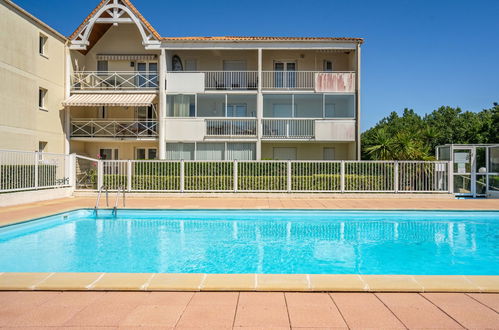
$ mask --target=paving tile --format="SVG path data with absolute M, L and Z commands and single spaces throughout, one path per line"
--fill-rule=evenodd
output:
M 310 284 L 311 290 L 316 291 L 365 291 L 368 289 L 366 284 L 359 275 L 310 275 Z
M 77 313 L 65 323 L 65 326 L 118 326 L 137 306 L 137 304 L 121 303 L 117 302 L 109 304 L 103 304 L 93 303 Z
M 0 290 L 33 290 L 35 285 L 47 278 L 52 273 L 5 273 L 0 276 Z
M 437 276 L 417 275 L 413 277 L 423 288 L 424 292 L 481 292 L 478 286 L 472 283 L 464 276 Z
M 120 326 L 133 326 L 148 327 L 152 326 L 161 327 L 169 327 L 174 328 L 185 309 L 186 305 L 171 305 L 167 306 L 163 305 L 139 305 L 133 310 L 120 322 Z
M 356 328 L 389 329 L 405 329 L 404 325 L 400 322 L 386 306 L 372 293 L 332 293 L 330 294 L 340 311 L 350 329 Z
M 499 294 L 468 294 L 468 296 L 469 296 L 485 305 L 499 313 Z
M 179 328 L 202 327 L 232 328 L 239 294 L 235 292 L 201 292 L 194 295 L 182 315 L 177 325 Z
M 293 328 L 303 327 L 346 328 L 347 326 L 337 308 L 330 297 L 327 293 L 285 293 L 285 295 L 290 321 Z
M 94 290 L 145 290 L 150 280 L 153 276 L 153 274 L 126 273 L 125 273 L 106 273 L 99 279 L 88 288 Z
M 57 307 L 85 307 L 89 305 L 98 299 L 104 297 L 105 292 L 64 292 L 57 295 L 43 303 L 42 306 Z
M 258 275 L 252 274 L 207 274 L 205 279 L 201 287 L 201 291 L 254 291 L 256 288 L 256 276 Z
M 144 299 L 144 304 L 151 305 L 163 305 L 167 306 L 172 305 L 182 305 L 186 306 L 195 294 L 192 292 L 152 292 Z
M 1 296 L 12 298 L 7 302 L 3 302 L 0 306 L 0 326 L 5 326 L 10 325 L 23 315 L 31 312 L 35 308 L 52 298 L 60 294 L 59 292 L 21 292 L 3 293 L 2 291 Z
M 422 295 L 448 314 L 455 320 L 465 327 L 472 329 L 483 329 L 488 328 L 490 329 L 499 328 L 499 314 L 473 299 L 465 294 L 459 293 L 424 293 Z
M 150 281 L 146 288 L 147 290 L 156 291 L 154 290 L 171 291 L 199 291 L 205 276 L 204 274 L 156 274 Z
M 244 292 L 240 293 L 237 311 L 234 326 L 239 327 L 290 327 L 289 320 L 284 293 L 274 292 Z
M 267 274 L 257 274 L 257 291 L 309 291 L 310 287 L 309 280 L 307 275 L 301 275 Z
M 423 287 L 415 281 L 413 277 L 408 275 L 362 275 L 361 278 L 368 284 L 369 291 L 374 292 L 423 292 Z
M 499 276 L 466 276 L 467 279 L 477 286 L 478 286 L 481 292 L 499 293 Z
M 447 329 L 459 329 L 463 328 L 459 324 L 419 294 L 407 293 L 377 293 L 376 295 L 397 317 L 401 321 L 410 329 L 426 329 L 430 328 Z
M 56 273 L 48 278 L 40 282 L 36 285 L 36 289 L 39 290 L 85 290 L 100 277 L 102 276 L 102 273 Z
M 56 307 L 52 306 L 45 306 L 44 305 L 40 306 L 33 307 L 27 312 L 21 315 L 16 319 L 11 321 L 8 325 L 17 326 L 33 327 L 48 326 L 62 326 L 78 312 L 84 307 L 80 306 L 60 306 Z

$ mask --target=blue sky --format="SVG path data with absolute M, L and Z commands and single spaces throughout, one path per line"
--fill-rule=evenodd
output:
M 493 102 L 499 102 L 499 0 L 318 0 L 314 1 L 292 0 L 210 1 L 188 0 L 176 1 L 154 0 L 131 0 L 162 36 L 209 36 L 232 35 L 267 36 L 328 36 L 365 38 L 362 54 L 362 126 L 364 131 L 392 111 L 400 112 L 405 108 L 412 108 L 420 114 L 428 113 L 442 105 L 459 106 L 465 110 L 476 111 L 491 107 Z M 69 36 L 100 0 L 71 1 L 63 0 L 13 0 L 18 4 L 65 35 Z

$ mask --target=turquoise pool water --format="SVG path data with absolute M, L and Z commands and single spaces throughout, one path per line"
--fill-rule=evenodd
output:
M 384 274 L 432 274 L 499 275 L 499 212 L 379 211 L 356 211 L 224 210 L 119 210 L 115 219 L 109 211 L 100 210 L 98 218 L 91 210 L 79 210 L 63 215 L 57 215 L 17 225 L 0 228 L 0 272 L 126 272 L 211 273 Z

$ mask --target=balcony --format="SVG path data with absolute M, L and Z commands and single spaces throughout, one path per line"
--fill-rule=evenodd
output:
M 158 121 L 117 120 L 82 119 L 75 119 L 71 121 L 71 138 L 125 138 L 148 139 L 155 139 L 158 135 Z
M 264 119 L 262 122 L 263 130 L 262 134 L 262 138 L 269 139 L 313 139 L 315 136 L 315 119 Z
M 206 119 L 206 137 L 257 137 L 257 119 L 232 119 L 222 118 L 220 119 Z
M 312 90 L 316 92 L 336 92 L 351 93 L 355 92 L 355 72 L 332 72 L 310 71 L 262 71 L 262 89 L 267 90 Z
M 158 89 L 159 85 L 157 72 L 136 72 L 132 71 L 110 72 L 77 71 L 71 75 L 71 91 L 124 91 L 145 90 L 149 90 L 153 91 Z
M 258 71 L 199 71 L 195 72 L 178 71 L 167 73 L 167 88 L 169 92 L 190 93 L 200 93 L 206 91 L 242 91 L 257 90 L 259 86 Z M 317 92 L 346 93 L 355 93 L 355 72 L 332 72 L 310 71 L 263 71 L 261 86 L 263 90 L 273 90 L 277 91 L 290 90 L 308 90 Z
M 356 123 L 355 119 L 345 118 L 333 118 L 329 119 L 321 118 L 316 118 L 312 119 L 308 118 L 276 118 L 268 119 L 262 120 L 262 139 L 267 140 L 311 140 L 329 142 L 352 142 L 356 140 Z

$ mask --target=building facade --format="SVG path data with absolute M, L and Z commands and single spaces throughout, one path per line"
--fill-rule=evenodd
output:
M 161 37 L 129 0 L 103 0 L 67 40 L 67 57 L 62 60 L 59 70 L 65 73 L 63 108 L 60 117 L 64 119 L 65 151 L 108 159 L 228 160 L 349 160 L 360 159 L 360 54 L 362 39 L 354 38 L 210 37 Z
M 65 98 L 66 77 L 64 64 L 67 53 L 66 38 L 10 1 L 0 0 L 0 149 L 7 149 L 63 153 L 65 149 L 64 115 L 62 103 Z

